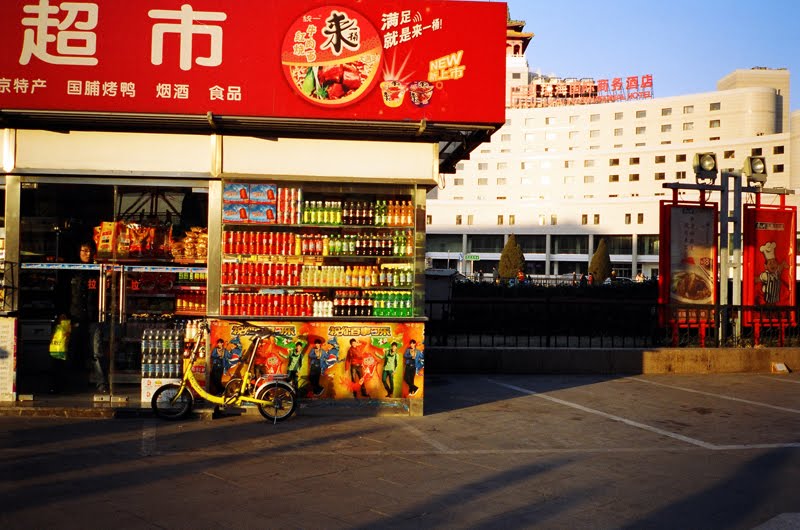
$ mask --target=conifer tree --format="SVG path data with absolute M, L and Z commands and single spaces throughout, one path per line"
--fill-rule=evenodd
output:
M 519 270 L 524 270 L 524 266 L 525 262 L 523 253 L 521 248 L 516 242 L 515 235 L 511 233 L 502 251 L 498 271 L 500 278 L 504 280 L 508 280 L 516 277 Z
M 610 277 L 612 268 L 609 254 L 605 239 L 601 239 L 590 261 L 589 270 L 593 277 L 593 283 L 596 285 L 602 284 L 604 280 Z

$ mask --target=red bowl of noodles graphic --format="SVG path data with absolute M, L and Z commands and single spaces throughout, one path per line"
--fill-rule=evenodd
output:
M 345 106 L 359 100 L 375 85 L 382 58 L 382 44 L 377 30 L 363 15 L 347 7 L 335 6 L 325 6 L 308 11 L 290 26 L 284 38 L 281 57 L 283 70 L 291 86 L 304 98 L 314 104 L 331 107 Z

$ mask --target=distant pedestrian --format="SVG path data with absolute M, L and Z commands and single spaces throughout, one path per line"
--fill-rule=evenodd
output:
M 592 272 L 590 272 L 588 276 L 588 285 L 591 286 L 593 285 L 594 279 L 594 273 Z
M 493 283 L 497 284 L 499 281 L 499 273 L 496 267 L 493 267 L 492 275 Z
M 585 273 L 582 273 L 580 279 L 580 287 L 586 287 L 588 283 L 588 281 L 587 277 Z

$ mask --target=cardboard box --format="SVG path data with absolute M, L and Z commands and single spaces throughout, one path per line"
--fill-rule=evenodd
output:
M 253 203 L 257 203 L 276 204 L 277 202 L 278 194 L 277 185 L 273 184 L 250 184 L 250 201 Z
M 224 202 L 223 207 L 222 216 L 223 222 L 232 222 L 245 223 L 249 222 L 249 205 L 241 203 Z
M 262 223 L 267 224 L 276 222 L 277 212 L 277 207 L 273 204 L 263 204 L 261 203 L 257 204 L 251 203 L 249 206 L 249 219 L 251 223 Z
M 225 183 L 223 189 L 223 201 L 231 203 L 244 203 L 246 204 L 250 202 L 250 184 L 232 183 Z

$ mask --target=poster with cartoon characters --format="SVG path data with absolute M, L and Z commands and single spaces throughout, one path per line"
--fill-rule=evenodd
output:
M 297 390 L 299 398 L 318 399 L 396 399 L 401 398 L 420 399 L 424 391 L 424 324 L 418 323 L 262 322 L 250 321 L 214 320 L 211 326 L 210 344 L 212 344 L 210 390 L 212 386 L 221 389 L 231 378 L 236 376 L 242 362 L 250 362 L 247 353 L 256 333 L 266 327 L 277 333 L 261 343 L 253 355 L 253 373 L 264 376 L 284 374 Z
M 742 299 L 744 306 L 759 306 L 758 310 L 745 310 L 743 322 L 749 326 L 756 320 L 760 323 L 784 322 L 794 324 L 796 319 L 795 315 L 796 249 L 796 207 L 769 207 L 761 205 L 745 205 L 743 218 L 744 260 Z

